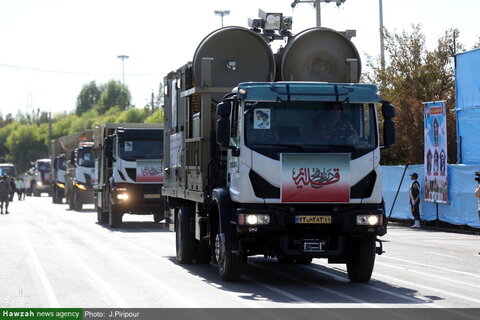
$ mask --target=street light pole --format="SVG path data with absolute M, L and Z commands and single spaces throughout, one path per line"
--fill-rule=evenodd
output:
M 217 15 L 221 17 L 221 26 L 223 29 L 224 24 L 223 21 L 223 17 L 228 15 L 230 14 L 230 10 L 216 10 L 214 11 L 215 15 Z
M 125 79 L 124 74 L 125 76 L 124 69 L 124 61 L 130 57 L 126 55 L 120 55 L 116 57 L 122 60 L 122 76 L 123 84 L 125 87 Z
M 384 70 L 385 64 L 384 45 L 384 35 L 383 16 L 383 5 L 382 0 L 379 0 L 379 5 L 380 33 L 380 40 L 381 60 L 381 69 Z

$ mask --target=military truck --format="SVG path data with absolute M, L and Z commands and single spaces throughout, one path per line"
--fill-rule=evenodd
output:
M 0 176 L 2 176 L 5 174 L 10 177 L 14 177 L 16 176 L 16 172 L 14 164 L 10 163 L 0 163 Z
M 108 123 L 94 127 L 94 144 L 96 177 L 97 183 L 94 187 L 94 200 L 98 223 L 108 223 L 111 228 L 121 227 L 122 218 L 125 213 L 134 214 L 152 214 L 155 222 L 159 222 L 164 219 L 164 200 L 161 195 L 161 189 L 163 181 L 163 124 L 125 123 L 118 124 Z
M 33 162 L 33 168 L 29 169 L 24 177 L 24 181 L 26 186 L 26 192 L 27 196 L 32 196 L 39 197 L 42 193 L 46 193 L 50 196 L 52 190 L 51 181 L 52 183 L 51 172 L 51 159 L 46 158 L 42 159 L 38 159 Z
M 62 203 L 65 196 L 66 188 L 70 187 L 69 190 L 72 190 L 71 195 L 73 192 L 73 178 L 67 176 L 68 162 L 68 158 L 79 145 L 81 143 L 92 141 L 93 137 L 93 130 L 86 130 L 84 131 L 61 137 L 56 139 L 52 139 L 51 144 L 52 174 L 52 199 L 53 203 Z M 67 203 L 69 199 L 73 209 L 75 206 L 75 199 L 67 198 Z M 81 176 L 84 170 L 79 169 L 78 174 Z M 76 175 L 75 170 L 71 170 L 71 174 Z M 77 204 L 77 209 L 79 209 L 80 203 Z M 67 180 L 69 180 L 69 184 L 67 184 Z
M 164 185 L 161 193 L 166 197 L 166 222 L 176 233 L 176 259 L 183 264 L 212 262 L 218 265 L 219 274 L 224 281 L 239 280 L 242 266 L 250 256 L 260 255 L 277 258 L 279 262 L 311 263 L 313 258 L 327 258 L 329 263 L 345 263 L 351 282 L 368 282 L 371 276 L 376 254 L 382 254 L 382 244 L 376 237 L 386 234 L 386 219 L 382 204 L 380 150 L 395 142 L 394 108 L 389 102 L 382 100 L 375 85 L 358 83 L 361 72 L 360 57 L 347 32 L 339 32 L 326 28 L 313 28 L 291 35 L 291 18 L 278 13 L 263 13 L 250 28 L 235 27 L 221 28 L 207 35 L 197 48 L 192 61 L 165 76 Z M 277 39 L 288 42 L 274 55 L 269 44 Z M 383 146 L 379 132 L 379 126 L 383 121 Z M 379 107 L 383 111 L 380 119 L 376 113 Z

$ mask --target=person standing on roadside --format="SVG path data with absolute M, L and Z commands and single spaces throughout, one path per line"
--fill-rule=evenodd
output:
M 0 213 L 3 214 L 3 206 L 5 202 L 5 214 L 9 214 L 8 209 L 10 198 L 10 197 L 12 190 L 10 182 L 7 175 L 5 174 L 4 173 L 3 178 L 0 182 Z
M 410 176 L 413 181 L 410 186 L 410 203 L 412 214 L 414 218 L 414 224 L 410 227 L 415 228 L 420 228 L 420 212 L 419 208 L 420 202 L 420 184 L 417 180 L 418 178 L 418 174 L 413 172 Z

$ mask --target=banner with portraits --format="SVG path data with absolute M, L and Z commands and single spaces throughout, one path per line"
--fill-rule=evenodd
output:
M 437 102 L 427 102 L 423 103 L 424 109 L 424 127 L 425 145 L 424 157 L 425 171 L 425 201 L 447 204 L 448 200 L 447 167 L 447 139 L 446 116 L 446 101 L 439 101 Z

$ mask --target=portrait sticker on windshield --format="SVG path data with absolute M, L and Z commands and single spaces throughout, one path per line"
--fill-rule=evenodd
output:
M 271 114 L 270 113 L 271 110 L 266 108 L 258 108 L 254 110 L 254 119 L 253 128 L 256 129 L 270 129 Z
M 125 152 L 132 152 L 133 150 L 133 141 L 125 141 L 124 144 L 124 148 Z

